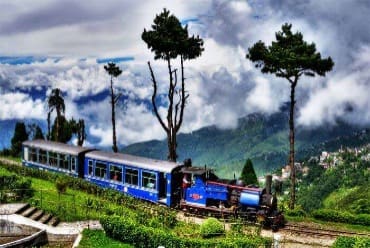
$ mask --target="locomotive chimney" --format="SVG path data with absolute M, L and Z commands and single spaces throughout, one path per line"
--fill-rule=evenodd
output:
M 266 175 L 265 180 L 266 195 L 267 194 L 271 194 L 272 180 L 272 175 Z
M 192 166 L 192 162 L 191 158 L 188 158 L 184 160 L 184 166 L 187 167 L 191 167 Z

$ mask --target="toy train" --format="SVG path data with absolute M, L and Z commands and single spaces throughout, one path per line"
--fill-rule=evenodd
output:
M 260 222 L 276 231 L 284 222 L 284 217 L 277 209 L 277 200 L 271 193 L 271 176 L 266 176 L 266 189 L 246 187 L 237 180 L 228 180 L 220 179 L 208 168 L 192 167 L 190 158 L 182 163 L 178 163 L 152 159 L 125 154 L 102 151 L 91 148 L 81 147 L 56 142 L 41 140 L 23 141 L 23 149 L 22 164 L 26 166 L 65 174 L 75 177 L 79 177 L 105 188 L 111 188 L 140 199 L 165 205 L 169 207 L 179 207 L 185 210 L 203 213 L 221 213 L 225 215 L 236 215 L 256 222 Z

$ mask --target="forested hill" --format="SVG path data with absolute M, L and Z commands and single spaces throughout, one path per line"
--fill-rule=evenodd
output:
M 186 158 L 192 158 L 194 165 L 205 165 L 217 168 L 216 171 L 224 176 L 232 177 L 234 173 L 240 174 L 242 164 L 247 158 L 251 158 L 257 173 L 262 173 L 280 167 L 287 162 L 289 145 L 288 140 L 288 115 L 284 112 L 280 112 L 269 116 L 265 116 L 261 114 L 252 114 L 240 119 L 236 129 L 221 130 L 213 126 L 206 127 L 188 134 L 180 134 L 178 137 L 178 151 L 179 157 L 178 162 Z M 370 130 L 339 122 L 334 126 L 324 126 L 310 130 L 299 127 L 296 128 L 296 153 L 297 159 L 303 159 L 317 154 L 323 150 L 331 151 L 340 148 L 341 145 L 346 146 L 353 146 L 365 144 L 370 142 Z M 137 155 L 146 156 L 159 159 L 166 159 L 167 151 L 167 146 L 166 139 L 162 141 L 151 141 L 130 145 L 123 149 L 123 152 Z

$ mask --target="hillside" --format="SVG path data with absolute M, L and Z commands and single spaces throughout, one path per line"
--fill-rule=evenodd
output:
M 178 153 L 179 157 L 178 161 L 182 161 L 186 158 L 192 158 L 194 165 L 206 165 L 216 168 L 217 174 L 227 177 L 232 177 L 235 172 L 239 176 L 242 165 L 247 158 L 251 158 L 254 164 L 255 170 L 259 174 L 276 169 L 286 163 L 288 155 L 289 144 L 288 141 L 288 115 L 284 111 L 268 116 L 257 114 L 252 114 L 240 119 L 236 129 L 221 130 L 214 126 L 209 126 L 187 134 L 180 134 L 178 137 Z M 322 150 L 337 150 L 341 145 L 348 146 L 360 145 L 370 141 L 370 130 L 352 126 L 339 122 L 334 126 L 324 126 L 313 129 L 304 129 L 301 127 L 296 127 L 296 155 L 298 160 L 317 154 Z M 122 152 L 138 155 L 146 156 L 159 159 L 166 159 L 167 151 L 167 144 L 165 140 L 160 141 L 155 140 L 146 142 L 133 144 L 124 148 Z
M 337 160 L 336 165 L 332 164 L 330 169 L 323 169 L 316 161 L 308 164 L 310 168 L 308 176 L 301 177 L 300 189 L 298 195 L 298 202 L 304 210 L 310 212 L 321 208 L 326 209 L 349 212 L 355 214 L 370 214 L 370 191 L 368 191 L 370 175 L 370 145 L 353 149 L 347 149 L 343 151 L 330 153 L 327 161 L 332 161 Z

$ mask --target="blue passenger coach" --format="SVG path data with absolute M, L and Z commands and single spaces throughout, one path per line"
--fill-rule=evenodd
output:
M 84 179 L 103 187 L 112 188 L 124 193 L 141 199 L 164 204 L 168 206 L 176 204 L 180 197 L 181 170 L 182 165 L 172 162 L 152 159 L 125 154 L 100 151 L 96 150 L 85 154 L 84 171 Z
M 89 151 L 94 149 L 84 147 L 68 145 L 63 143 L 56 142 L 43 140 L 34 140 L 32 141 L 27 141 L 23 142 L 23 151 L 22 162 L 24 166 L 36 168 L 43 170 L 48 170 L 50 171 L 63 173 L 71 176 L 78 177 L 83 177 L 83 168 L 84 154 Z

